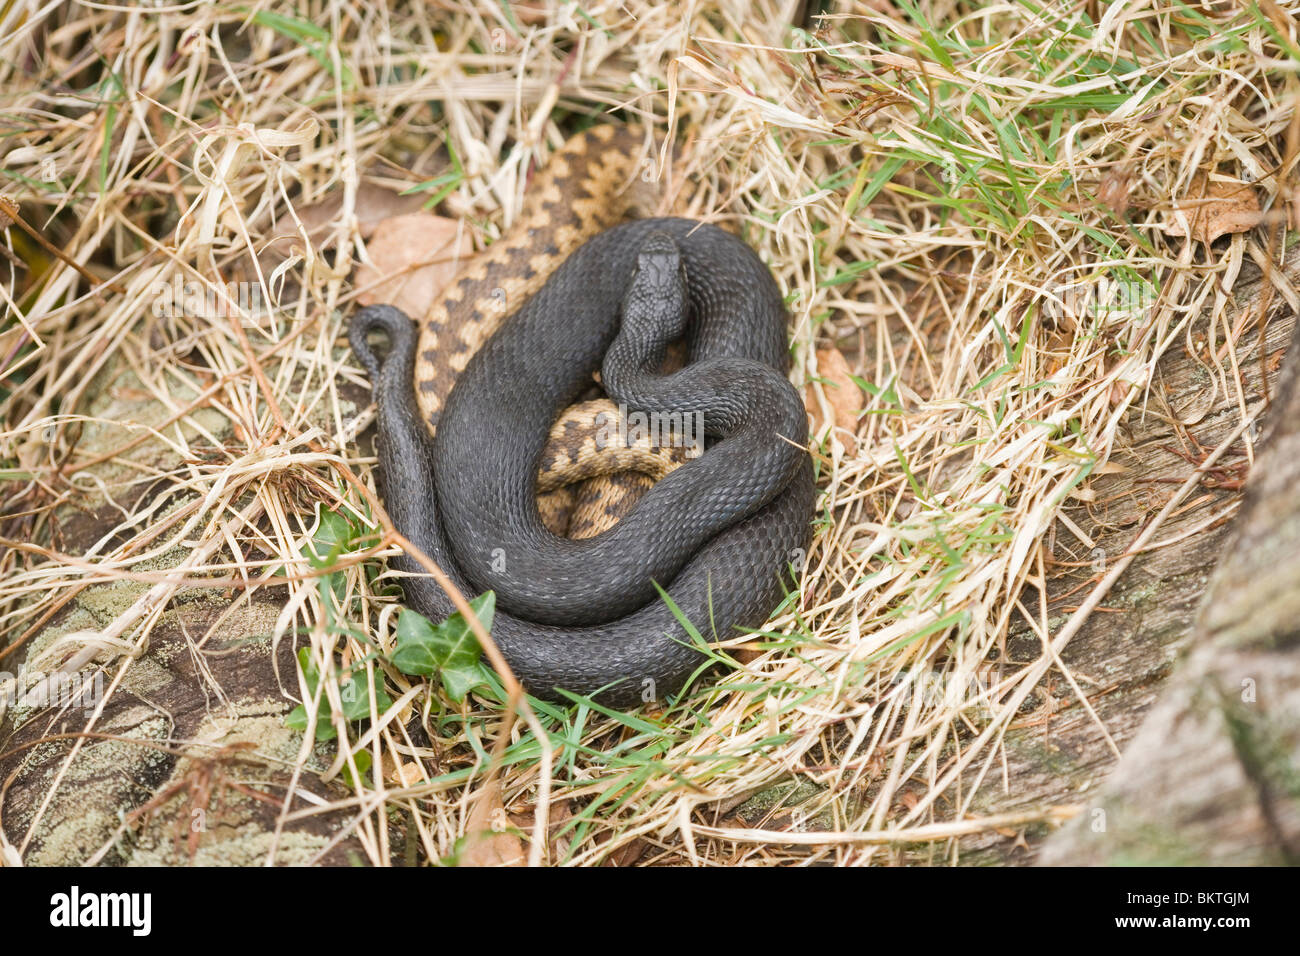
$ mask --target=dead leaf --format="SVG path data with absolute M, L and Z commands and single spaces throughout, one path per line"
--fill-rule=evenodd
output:
M 302 231 L 313 245 L 320 245 L 328 235 L 342 210 L 343 192 L 337 189 L 322 201 L 296 209 L 297 221 L 290 219 L 281 220 L 269 235 L 258 256 L 260 266 L 265 273 L 270 274 L 302 244 Z M 359 233 L 363 239 L 369 239 L 384 221 L 391 218 L 420 211 L 425 198 L 423 195 L 406 195 L 369 183 L 362 183 L 357 189 L 354 205 Z
M 421 766 L 415 762 L 403 761 L 394 767 L 388 778 L 392 782 L 404 787 L 413 787 L 423 782 L 425 778 Z
M 1132 174 L 1125 168 L 1118 168 L 1110 171 L 1102 180 L 1097 191 L 1097 199 L 1112 210 L 1117 217 L 1121 218 L 1125 215 L 1130 203 L 1129 199 L 1132 183 Z
M 816 351 L 818 374 L 827 403 L 830 407 L 838 437 L 850 456 L 856 452 L 856 430 L 858 415 L 866 403 L 865 395 L 852 376 L 848 362 L 838 350 L 833 348 L 823 348 Z M 811 430 L 815 434 L 820 433 L 825 423 L 814 384 L 805 385 L 805 405 L 812 418 Z
M 556 800 L 549 804 L 547 816 L 547 835 L 550 858 L 552 862 L 564 859 L 568 854 L 574 835 L 572 829 L 561 835 L 562 831 L 574 815 L 572 802 L 567 800 Z M 535 823 L 535 807 L 521 813 L 509 815 L 510 823 L 521 832 L 532 834 Z
M 389 304 L 418 319 L 424 315 L 435 298 L 459 272 L 473 251 L 470 235 L 457 221 L 423 211 L 389 218 L 380 223 L 367 247 L 370 262 L 357 270 L 355 285 L 359 290 L 357 299 L 362 305 Z
M 602 866 L 625 867 L 632 866 L 638 862 L 651 847 L 649 843 L 637 837 L 612 852 L 603 862 Z
M 494 780 L 484 786 L 472 799 L 472 805 L 466 824 L 466 832 L 459 858 L 460 866 L 490 867 L 497 866 L 523 866 L 525 862 L 523 843 L 513 831 L 502 801 L 499 783 Z
M 1221 176 L 1212 177 L 1207 184 L 1206 177 L 1201 173 L 1192 182 L 1184 196 L 1173 201 L 1173 209 L 1164 228 L 1166 234 L 1174 236 L 1189 236 L 1195 240 L 1208 244 L 1223 235 L 1247 232 L 1261 221 L 1262 214 L 1255 188 L 1250 184 Z

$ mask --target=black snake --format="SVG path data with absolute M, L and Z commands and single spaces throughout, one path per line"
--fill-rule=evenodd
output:
M 371 375 L 378 412 L 380 470 L 385 503 L 395 525 L 470 595 L 492 587 L 499 597 L 491 635 L 529 691 L 555 700 L 560 688 L 622 707 L 677 691 L 703 660 L 679 614 L 709 642 L 764 622 L 791 583 L 786 573 L 808 547 L 814 490 L 802 402 L 784 376 L 788 363 L 784 307 L 772 275 L 748 246 L 724 231 L 686 219 L 655 218 L 607 228 L 559 261 L 559 244 L 542 219 L 496 252 L 497 275 L 490 268 L 460 285 L 461 301 L 474 299 L 472 283 L 499 279 L 512 264 L 531 281 L 547 256 L 559 263 L 498 331 L 476 348 L 447 337 L 456 300 L 421 330 L 400 311 L 383 305 L 364 309 L 351 321 L 350 344 Z M 580 396 L 598 369 L 609 392 L 632 410 L 676 417 L 701 412 L 709 450 L 661 480 L 616 528 L 583 542 L 559 538 L 543 528 L 536 507 L 537 469 L 551 423 Z M 403 581 L 408 605 L 435 621 L 455 610 L 444 592 L 427 576 Z M 461 366 L 448 397 L 422 410 L 416 401 L 441 353 L 444 367 Z M 664 345 L 684 331 L 688 357 L 684 370 L 661 374 Z M 567 147 L 570 170 L 583 149 L 610 144 L 608 132 Z M 390 348 L 381 360 L 370 347 L 368 332 L 384 331 Z M 393 566 L 419 574 L 419 565 L 403 554 Z M 659 598 L 653 580 L 663 584 L 677 610 Z M 591 197 L 592 170 L 613 168 L 592 163 L 583 186 Z

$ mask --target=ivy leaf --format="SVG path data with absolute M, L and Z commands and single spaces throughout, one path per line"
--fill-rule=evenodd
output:
M 407 607 L 400 612 L 396 629 L 396 647 L 390 658 L 391 663 L 403 673 L 414 676 L 429 677 L 436 672 L 438 664 L 432 645 L 433 626 L 427 619 Z
M 319 518 L 315 535 L 303 548 L 304 555 L 315 570 L 326 570 L 335 566 L 340 556 L 354 549 L 358 536 L 358 530 L 344 513 L 329 510 L 322 505 L 318 505 Z M 334 612 L 329 594 L 342 601 L 346 590 L 346 584 L 342 575 L 335 573 L 321 575 L 317 583 L 328 617 L 328 624 L 335 627 Z
M 366 750 L 360 750 L 353 754 L 353 759 L 359 773 L 364 781 L 368 776 L 368 772 L 373 762 L 370 752 Z M 341 774 L 346 784 L 355 788 L 357 784 L 353 777 L 351 768 L 348 764 L 344 763 Z
M 307 647 L 298 649 L 297 657 L 307 688 L 307 699 L 313 698 L 319 683 L 319 673 Z M 291 711 L 285 719 L 285 724 L 292 729 L 305 731 L 308 725 L 308 712 L 305 704 L 300 704 Z M 332 740 L 337 734 L 330 720 L 317 719 L 316 740 Z
M 480 686 L 489 686 L 483 664 L 477 660 L 472 666 L 464 667 L 444 668 L 441 674 L 443 686 L 450 698 L 458 703 L 463 701 L 469 692 Z
M 291 729 L 300 730 L 305 730 L 307 723 L 307 716 L 305 706 L 300 704 L 293 709 L 285 718 L 285 725 Z
M 460 703 L 471 689 L 486 683 L 486 675 L 480 662 L 481 648 L 464 615 L 458 611 L 436 626 L 416 612 L 406 609 L 401 612 L 397 626 L 397 646 L 391 658 L 393 665 L 408 675 L 426 677 L 438 674 L 449 697 Z M 495 594 L 489 591 L 471 601 L 471 606 L 486 629 L 490 628 L 495 606 Z
M 307 549 L 307 557 L 312 566 L 318 569 L 328 568 L 336 563 L 337 559 L 355 540 L 356 533 L 350 521 L 343 514 L 320 507 L 318 528 Z
M 359 677 L 350 677 L 340 685 L 340 695 L 343 705 L 343 715 L 347 721 L 359 721 L 370 717 L 368 683 L 363 674 Z M 392 705 L 392 700 L 383 689 L 381 682 L 377 680 L 375 690 L 375 700 L 378 713 L 382 713 Z
M 346 720 L 353 722 L 369 718 L 370 712 L 367 681 L 350 677 L 340 685 L 340 697 L 343 707 L 343 715 Z M 320 677 L 308 647 L 298 649 L 297 657 L 307 685 L 309 698 L 315 697 Z M 308 712 L 305 704 L 300 704 L 285 717 L 285 724 L 292 729 L 305 731 L 308 725 Z M 333 740 L 337 735 L 337 731 L 332 721 L 322 714 L 317 719 L 316 736 L 317 741 Z M 380 684 L 375 687 L 376 706 L 381 713 L 392 705 L 392 700 Z M 328 707 L 328 698 L 322 695 L 322 702 Z
M 319 672 L 314 661 L 311 657 L 310 648 L 302 647 L 297 650 L 297 658 L 306 682 L 309 696 L 314 696 L 319 682 Z
M 306 706 L 301 704 L 293 709 L 285 718 L 286 727 L 304 732 L 308 724 L 308 716 Z M 318 718 L 315 737 L 317 741 L 325 741 L 333 739 L 337 736 L 337 732 L 331 721 Z

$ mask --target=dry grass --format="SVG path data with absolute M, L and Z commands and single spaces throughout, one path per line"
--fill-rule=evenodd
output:
M 1122 4 L 834 3 L 814 34 L 789 27 L 794 3 L 438 3 L 396 7 L 344 2 L 59 6 L 15 0 L 0 4 L 0 190 L 71 262 L 52 257 L 15 225 L 7 234 L 21 268 L 2 261 L 0 492 L 4 505 L 0 648 L 22 643 L 87 584 L 125 579 L 150 585 L 108 627 L 43 650 L 67 668 L 98 659 L 113 683 L 141 652 L 166 604 L 186 588 L 236 586 L 235 605 L 260 587 L 285 596 L 278 635 L 309 634 L 314 658 L 328 674 L 357 661 L 396 701 L 387 714 L 339 728 L 380 767 L 423 761 L 405 787 L 381 772 L 355 792 L 358 833 L 373 863 L 389 859 L 384 810 L 401 809 L 429 860 L 452 855 L 482 785 L 494 739 L 504 803 L 518 823 L 570 817 L 560 842 L 533 845 L 534 859 L 590 865 L 637 847 L 639 862 L 883 863 L 916 842 L 955 862 L 961 834 L 1069 815 L 1069 806 L 1008 818 L 968 818 L 976 793 L 1000 784 L 1001 739 L 1091 607 L 1052 625 L 1033 592 L 1053 561 L 1087 561 L 1090 544 L 1058 522 L 1059 508 L 1105 466 L 1124 412 L 1144 402 L 1157 358 L 1184 344 L 1192 318 L 1211 316 L 1206 372 L 1243 410 L 1227 291 L 1246 257 L 1268 262 L 1290 210 L 1288 132 L 1295 119 L 1296 4 Z M 537 706 L 530 724 L 507 720 L 490 701 L 465 710 L 376 661 L 371 642 L 391 651 L 396 604 L 369 581 L 391 549 L 354 546 L 327 569 L 337 588 L 321 588 L 302 547 L 317 532 L 315 504 L 366 517 L 373 460 L 359 456 L 357 412 L 339 387 L 365 381 L 342 340 L 367 213 L 362 182 L 399 189 L 422 183 L 487 241 L 517 212 L 528 168 L 574 129 L 612 109 L 651 124 L 659 151 L 647 162 L 679 208 L 743 232 L 789 291 L 797 383 L 818 382 L 816 348 L 839 347 L 871 392 L 855 433 L 818 436 L 822 513 L 798 605 L 741 643 L 762 655 L 664 713 L 623 716 Z M 1205 189 L 1205 174 L 1243 183 L 1270 216 L 1212 248 L 1164 229 Z M 74 559 L 48 537 L 55 509 L 129 497 L 147 482 L 175 489 L 141 511 L 123 508 L 116 533 Z M 274 314 L 153 316 L 159 282 L 240 280 L 256 282 Z M 818 786 L 798 812 L 828 832 L 731 828 L 723 815 L 747 796 L 792 777 Z M 1038 660 L 1008 663 L 1002 644 L 1017 619 L 1044 639 Z M 157 414 L 142 422 L 113 417 L 119 390 L 144 392 Z M 258 256 L 274 234 L 298 236 L 293 253 L 260 272 Z M 337 213 L 306 239 L 305 211 L 330 197 Z M 417 747 L 403 727 L 415 713 L 433 744 Z M 157 565 L 180 542 L 189 556 Z

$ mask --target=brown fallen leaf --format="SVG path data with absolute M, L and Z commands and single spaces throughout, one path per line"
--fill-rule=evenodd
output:
M 838 350 L 833 348 L 823 348 L 816 351 L 818 375 L 833 418 L 833 425 L 837 430 L 837 435 L 850 455 L 856 452 L 856 430 L 858 415 L 866 403 L 865 395 L 852 376 L 848 362 Z M 814 384 L 805 385 L 805 405 L 812 419 L 811 430 L 813 434 L 820 433 L 825 423 L 820 402 L 816 394 Z
M 1184 196 L 1173 200 L 1173 208 L 1163 229 L 1166 234 L 1174 236 L 1189 236 L 1193 239 L 1208 244 L 1223 235 L 1247 232 L 1261 221 L 1262 214 L 1255 188 L 1250 184 L 1217 175 L 1207 181 L 1204 174 L 1197 174 Z
M 635 865 L 651 848 L 651 844 L 638 837 L 632 840 L 615 850 L 603 861 L 602 866 L 623 867 L 629 867 Z
M 491 780 L 472 799 L 472 805 L 466 824 L 466 831 L 459 858 L 459 865 L 481 867 L 506 866 L 524 866 L 525 856 L 522 840 L 512 831 L 501 797 L 499 782 Z
M 359 267 L 355 279 L 359 302 L 364 305 L 389 304 L 418 319 L 422 317 L 436 297 L 461 269 L 473 251 L 470 235 L 456 220 L 439 217 L 427 212 L 419 212 L 392 217 L 380 223 L 367 247 L 370 262 Z
M 1123 218 L 1130 205 L 1130 194 L 1132 186 L 1132 173 L 1126 168 L 1118 168 L 1110 171 L 1103 178 L 1097 190 L 1097 199 L 1111 209 L 1117 218 Z
M 337 190 L 319 202 L 296 208 L 297 222 L 291 218 L 280 220 L 257 255 L 263 273 L 270 274 L 302 244 L 301 229 L 315 246 L 325 241 L 341 211 L 343 203 L 342 191 Z M 426 196 L 418 194 L 405 195 L 371 183 L 363 183 L 358 186 L 354 203 L 358 230 L 362 238 L 368 240 L 386 219 L 420 211 Z
M 547 834 L 549 857 L 552 862 L 563 860 L 568 854 L 574 835 L 572 830 L 560 835 L 574 815 L 572 802 L 567 800 L 557 800 L 550 803 L 547 815 Z M 522 812 L 509 814 L 509 822 L 520 832 L 531 834 L 535 823 L 535 808 L 530 808 Z
M 404 761 L 395 765 L 386 778 L 400 786 L 409 787 L 418 786 L 425 778 L 421 766 L 415 762 Z

